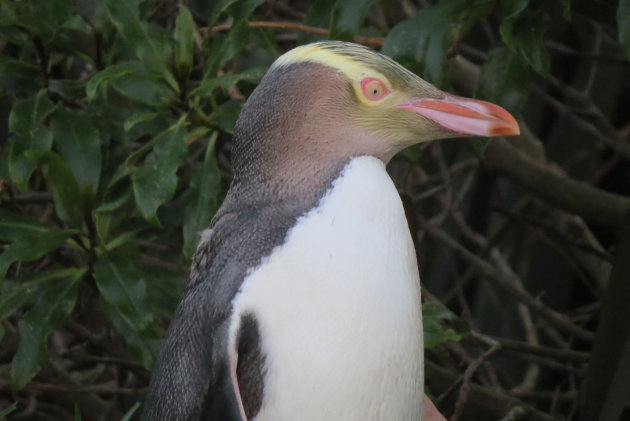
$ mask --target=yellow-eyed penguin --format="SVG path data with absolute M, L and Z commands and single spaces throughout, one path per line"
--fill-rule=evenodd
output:
M 143 421 L 417 421 L 423 417 L 423 339 L 419 277 L 414 247 L 400 198 L 384 166 L 401 149 L 420 142 L 449 137 L 515 135 L 520 131 L 515 120 L 507 111 L 491 103 L 445 94 L 389 58 L 363 46 L 343 42 L 323 41 L 295 48 L 276 60 L 246 103 L 236 124 L 232 153 L 234 177 L 225 200 L 202 239 L 195 256 L 190 278 L 157 360 L 143 411 Z

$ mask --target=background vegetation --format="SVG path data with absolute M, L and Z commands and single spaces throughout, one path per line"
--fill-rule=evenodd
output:
M 231 132 L 240 107 L 270 63 L 285 50 L 312 40 L 324 38 L 353 40 L 383 50 L 441 88 L 497 102 L 519 116 L 523 134 L 515 139 L 445 141 L 406 150 L 389 167 L 404 199 L 418 249 L 427 304 L 427 388 L 439 407 L 452 420 L 630 420 L 630 112 L 630 0 L 400 0 L 321 0 L 313 2 L 286 0 L 0 0 L 0 415 L 17 420 L 117 420 L 131 417 L 146 387 L 150 368 L 182 287 L 199 232 L 207 225 L 229 184 Z

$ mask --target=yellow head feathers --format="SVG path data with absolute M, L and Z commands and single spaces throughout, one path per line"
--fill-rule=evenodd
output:
M 352 81 L 359 100 L 366 105 L 372 106 L 377 104 L 381 101 L 368 101 L 361 93 L 361 81 L 367 78 L 376 78 L 382 82 L 389 91 L 403 90 L 410 85 L 426 84 L 427 89 L 432 89 L 433 87 L 390 58 L 361 45 L 338 41 L 321 41 L 298 47 L 286 53 L 277 59 L 271 68 L 276 68 L 304 62 L 310 62 L 324 65 L 343 73 Z

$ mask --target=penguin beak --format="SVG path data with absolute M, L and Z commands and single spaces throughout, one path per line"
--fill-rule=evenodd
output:
M 517 122 L 510 113 L 501 107 L 485 101 L 461 97 L 445 93 L 443 98 L 413 98 L 395 107 L 410 110 L 431 120 L 449 131 L 463 135 L 488 137 L 517 135 L 521 132 Z

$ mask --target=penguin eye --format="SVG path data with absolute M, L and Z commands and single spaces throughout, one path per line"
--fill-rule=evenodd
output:
M 376 78 L 366 78 L 361 81 L 361 86 L 363 94 L 365 98 L 371 101 L 377 101 L 381 99 L 390 93 L 389 89 L 387 87 L 384 82 Z

